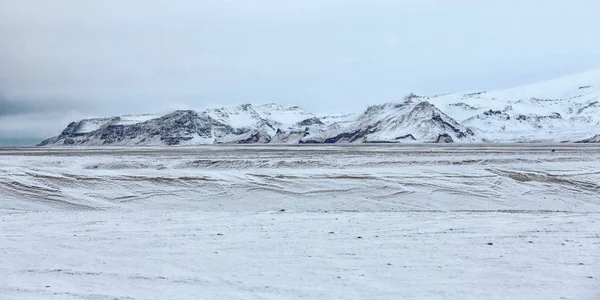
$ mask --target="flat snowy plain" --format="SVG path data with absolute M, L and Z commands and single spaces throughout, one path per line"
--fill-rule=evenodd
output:
M 510 145 L 215 146 L 159 148 L 0 148 L 0 299 L 481 299 L 600 299 L 600 147 L 592 145 Z

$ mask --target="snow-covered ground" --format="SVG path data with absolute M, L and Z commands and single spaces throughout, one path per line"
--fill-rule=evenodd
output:
M 246 146 L 216 146 L 160 148 L 0 148 L 0 299 L 378 299 L 600 299 L 600 147 L 587 145 L 535 145 L 448 145 Z
M 364 213 L 206 213 L 193 212 L 104 212 L 34 213 L 2 215 L 0 239 L 0 293 L 2 299 L 112 299 L 431 299 L 598 299 L 600 289 L 598 280 L 599 220 L 596 214 L 535 213 Z
M 568 144 L 502 145 L 489 144 L 453 146 L 436 145 L 278 146 L 217 146 L 158 148 L 45 148 L 0 150 L 0 210 L 19 210 L 23 211 L 120 209 L 125 210 L 173 209 L 184 210 L 194 209 L 213 212 L 286 210 L 291 211 L 384 211 L 449 210 L 554 210 L 574 212 L 600 211 L 600 147 Z

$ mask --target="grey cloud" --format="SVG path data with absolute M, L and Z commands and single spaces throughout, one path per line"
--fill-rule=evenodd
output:
M 0 145 L 5 144 L 10 140 L 17 141 L 28 141 L 35 140 L 40 141 L 46 138 L 57 135 L 66 125 L 82 116 L 80 113 L 68 111 L 45 111 L 43 112 L 35 112 L 24 114 L 19 114 L 7 115 L 0 117 Z
M 55 99 L 46 97 L 30 99 L 22 98 L 15 98 L 0 94 L 0 145 L 32 145 L 36 144 L 43 139 L 58 134 L 69 122 L 85 117 L 93 117 L 98 107 L 96 103 L 84 103 L 80 101 L 75 101 L 63 99 Z
M 35 106 L 31 103 L 26 103 L 20 102 L 10 101 L 6 99 L 0 95 L 0 118 L 4 116 L 15 115 L 29 113 L 35 111 Z
M 83 106 L 82 102 L 61 100 L 48 98 L 24 99 L 15 99 L 2 94 L 0 94 L 0 118 L 10 116 L 15 116 L 39 113 L 47 113 L 66 112 L 74 110 L 81 109 Z

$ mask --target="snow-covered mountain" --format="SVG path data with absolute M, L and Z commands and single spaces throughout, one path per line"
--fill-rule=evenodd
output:
M 466 126 L 476 128 L 482 131 L 480 135 L 487 140 L 496 142 L 535 141 L 575 141 L 579 139 L 588 138 L 600 133 L 600 69 L 598 69 L 543 82 L 505 90 L 497 91 L 460 94 L 449 94 L 426 97 L 418 97 L 430 102 L 458 121 Z
M 442 112 L 433 105 L 426 101 L 413 101 L 413 99 L 407 99 L 402 103 L 391 103 L 369 107 L 366 112 L 353 122 L 346 126 L 329 130 L 319 135 L 312 135 L 305 138 L 300 142 L 307 143 L 379 143 L 402 142 L 440 142 L 445 143 L 457 141 L 475 141 L 474 132 L 470 129 L 460 124 Z
M 161 117 L 149 115 L 117 117 L 101 119 L 89 119 L 71 123 L 59 136 L 44 141 L 39 145 L 178 145 L 268 143 L 281 144 L 314 143 L 340 143 L 427 142 L 436 142 L 475 141 L 474 131 L 460 124 L 426 101 L 415 101 L 408 99 L 402 103 L 393 103 L 370 107 L 365 113 L 359 116 L 354 114 L 335 114 L 318 117 L 296 106 L 286 107 L 275 104 L 256 106 L 248 104 L 227 108 L 209 109 L 201 112 L 191 111 L 177 111 Z
M 361 115 L 354 113 L 329 113 L 331 114 L 320 115 L 319 118 L 322 122 L 330 128 L 339 128 L 347 126 L 356 121 L 356 119 Z
M 138 115 L 86 120 L 71 123 L 59 136 L 43 141 L 41 145 L 183 145 L 226 143 L 386 143 L 413 142 L 600 142 L 600 69 L 501 91 L 447 94 L 430 96 L 407 95 L 402 102 L 371 106 L 362 114 L 343 113 L 317 116 L 296 106 L 286 107 L 276 104 L 269 104 L 257 106 L 246 104 L 238 106 L 197 111 L 177 111 L 167 115 Z
M 200 112 L 189 110 L 178 111 L 162 116 L 155 116 L 151 115 L 116 117 L 101 119 L 87 119 L 72 123 L 58 136 L 44 141 L 39 145 L 184 145 L 226 143 L 269 143 L 275 138 L 278 143 L 296 143 L 311 131 L 324 130 L 325 126 L 318 118 L 298 107 L 285 107 L 274 104 L 255 106 L 245 104 L 239 106 L 215 109 L 210 109 Z

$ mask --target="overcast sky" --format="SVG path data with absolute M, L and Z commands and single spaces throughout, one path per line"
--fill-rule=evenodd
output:
M 83 1 L 79 0 L 0 0 L 0 143 L 44 138 L 58 133 L 71 121 L 85 117 L 191 109 L 247 103 L 276 103 L 298 105 L 316 113 L 334 111 L 357 111 L 369 105 L 402 99 L 409 92 L 428 94 L 497 89 L 535 82 L 600 66 L 600 1 L 594 0 L 451 0 L 180 0 L 176 1 L 130 0 Z

